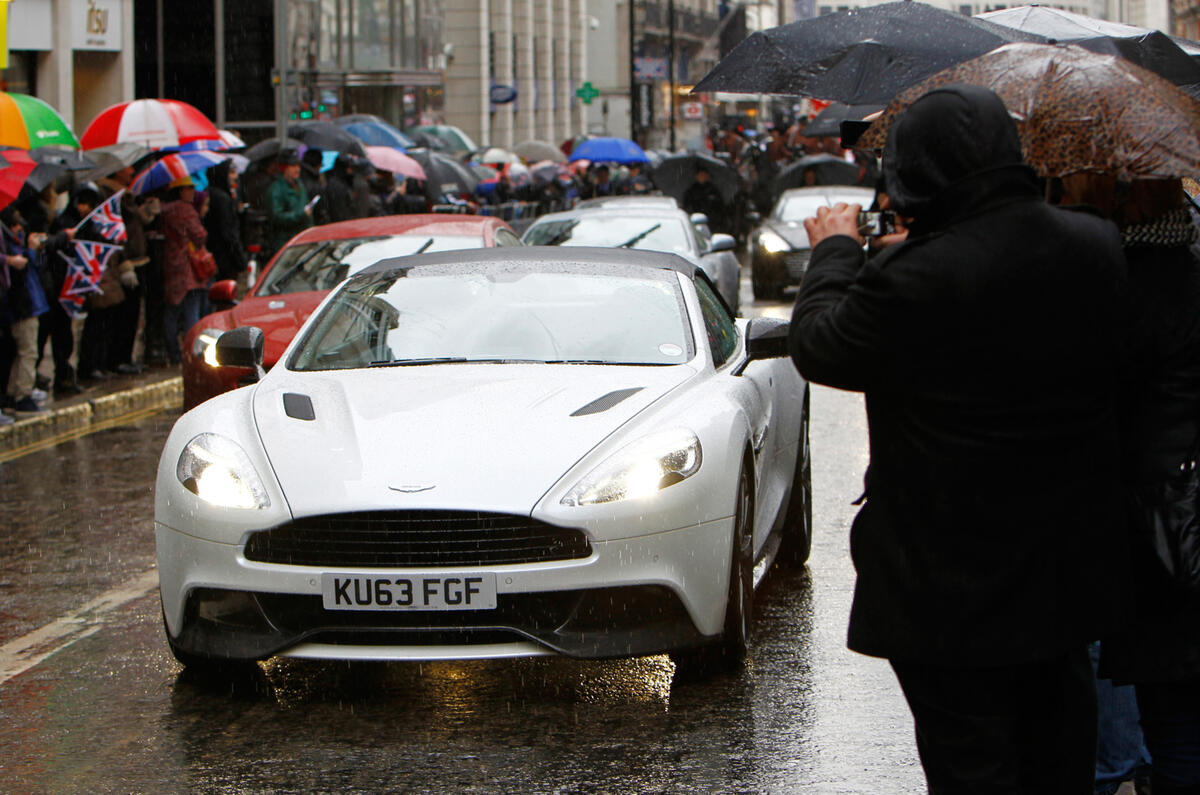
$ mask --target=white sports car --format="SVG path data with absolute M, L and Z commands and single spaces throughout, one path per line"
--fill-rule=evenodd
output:
M 777 555 L 801 563 L 808 557 L 811 526 L 807 387 L 786 355 L 786 321 L 732 319 L 701 269 L 676 255 L 607 249 L 547 248 L 466 251 L 383 260 L 345 282 L 313 313 L 276 366 L 257 383 L 213 398 L 179 418 L 166 443 L 158 469 L 155 522 L 161 595 L 168 642 L 179 661 L 196 666 L 273 656 L 389 660 L 466 659 L 555 654 L 594 658 L 673 652 L 679 660 L 736 663 L 746 652 L 755 587 Z M 262 334 L 247 326 L 223 333 L 216 345 L 220 363 L 254 367 L 261 361 Z

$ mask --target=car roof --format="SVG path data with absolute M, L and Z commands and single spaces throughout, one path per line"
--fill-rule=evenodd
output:
M 362 237 L 406 234 L 478 235 L 488 228 L 503 228 L 513 230 L 503 220 L 492 216 L 480 216 L 457 214 L 431 213 L 426 214 L 396 215 L 362 218 L 311 227 L 300 233 L 290 241 L 289 245 L 329 240 L 338 240 Z
M 576 209 L 661 207 L 671 209 L 678 209 L 679 205 L 673 197 L 667 196 L 611 196 L 609 197 L 599 197 L 583 200 L 576 205 Z
M 612 206 L 589 206 L 577 205 L 574 209 L 542 215 L 538 217 L 531 226 L 547 222 L 575 219 L 584 216 L 590 217 L 607 215 L 625 217 L 638 217 L 673 218 L 690 223 L 690 216 L 678 206 L 669 206 L 662 204 L 637 205 L 632 203 L 622 203 Z
M 786 189 L 780 196 L 777 201 L 804 196 L 813 196 L 832 197 L 850 195 L 874 196 L 875 191 L 872 187 L 837 185 L 825 185 L 823 186 L 810 186 Z
M 549 270 L 558 265 L 591 267 L 602 266 L 615 266 L 674 271 L 692 279 L 699 270 L 697 265 L 677 255 L 663 252 L 593 247 L 532 246 L 461 250 L 399 257 L 382 260 L 360 271 L 357 275 L 406 271 L 425 266 L 455 265 L 460 266 L 502 264 L 508 262 L 524 265 L 545 264 Z

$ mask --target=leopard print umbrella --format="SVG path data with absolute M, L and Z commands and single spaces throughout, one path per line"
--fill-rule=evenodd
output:
M 1096 54 L 1075 45 L 1009 44 L 941 72 L 900 93 L 856 143 L 859 148 L 882 149 L 893 119 L 923 94 L 942 85 L 964 83 L 988 87 L 1001 97 L 1018 127 L 1026 160 L 1043 178 L 1087 171 L 1112 174 L 1124 179 L 1181 177 L 1200 174 L 1200 103 L 1159 76 L 1118 57 Z

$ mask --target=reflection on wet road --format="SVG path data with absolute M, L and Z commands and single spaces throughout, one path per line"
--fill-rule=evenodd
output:
M 923 790 L 906 707 L 886 663 L 852 654 L 843 645 L 854 573 L 848 559 L 848 529 L 866 458 L 865 421 L 859 396 L 814 387 L 812 422 L 816 539 L 807 571 L 772 570 L 757 601 L 756 640 L 746 671 L 697 682 L 678 681 L 667 657 L 589 662 L 552 658 L 489 661 L 389 664 L 276 659 L 219 682 L 184 675 L 165 647 L 156 591 L 113 606 L 92 618 L 94 630 L 0 685 L 0 792 L 642 792 L 903 793 Z M 173 416 L 163 415 L 9 462 L 0 467 L 0 494 L 10 518 L 0 533 L 0 646 L 43 627 L 136 578 L 153 565 L 152 488 L 157 455 Z M 785 304 L 754 304 L 746 297 L 747 311 L 787 315 Z

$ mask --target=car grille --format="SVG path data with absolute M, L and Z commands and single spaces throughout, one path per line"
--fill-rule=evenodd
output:
M 473 566 L 530 563 L 586 558 L 592 553 L 589 540 L 581 530 L 555 526 L 524 516 L 480 512 L 412 510 L 348 513 L 308 517 L 249 536 L 244 555 L 250 561 L 295 565 L 374 567 L 416 567 Z
M 789 276 L 791 280 L 796 281 L 800 279 L 806 270 L 810 258 L 811 250 L 805 249 L 798 251 L 794 251 L 787 254 L 784 261 Z

